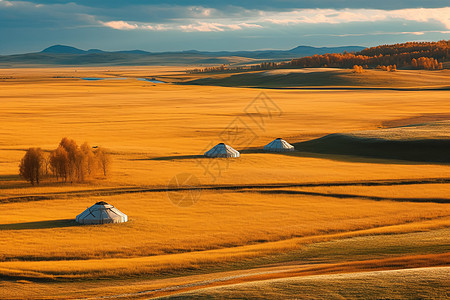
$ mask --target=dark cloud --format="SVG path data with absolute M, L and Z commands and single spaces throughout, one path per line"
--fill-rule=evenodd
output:
M 70 1 L 54 0 L 7 1 L 0 0 L 0 54 L 38 51 L 52 44 L 67 44 L 83 48 L 97 48 L 108 50 L 139 49 L 153 51 L 194 49 L 205 50 L 234 50 L 276 48 L 282 49 L 304 44 L 316 46 L 355 45 L 371 45 L 390 42 L 394 40 L 443 39 L 449 37 L 450 24 L 449 9 L 407 12 L 390 11 L 396 9 L 420 7 L 435 7 L 450 6 L 450 1 L 349 1 L 345 0 L 327 1 L 266 1 L 203 1 L 177 0 L 168 2 L 136 0 L 125 1 L 111 0 L 107 1 L 79 0 Z M 292 11 L 303 8 L 330 9 L 329 11 Z M 376 11 L 366 11 L 374 8 L 384 10 Z M 343 7 L 353 9 L 342 11 Z M 364 8 L 362 12 L 354 9 Z
M 57 28 L 63 26 L 70 26 L 85 25 L 92 17 L 88 14 L 93 10 L 73 3 L 63 4 L 58 4 L 49 6 L 45 5 L 35 5 L 30 2 L 14 1 L 2 2 L 0 1 L 0 28 L 34 28 L 38 27 L 51 28 Z M 11 3 L 12 5 L 6 4 Z
M 386 0 L 380 0 L 376 1 L 370 0 L 361 0 L 357 1 L 351 0 L 260 0 L 253 1 L 237 0 L 216 1 L 212 0 L 176 0 L 168 1 L 142 0 L 84 0 L 33 0 L 34 3 L 51 4 L 59 3 L 64 4 L 72 2 L 89 7 L 105 8 L 154 5 L 158 6 L 162 5 L 197 6 L 201 6 L 213 8 L 223 8 L 229 6 L 235 6 L 248 9 L 273 10 L 279 10 L 301 8 L 332 8 L 336 9 L 347 8 L 360 8 L 389 9 L 416 8 L 420 7 L 431 8 L 435 8 L 450 5 L 449 1 L 435 0 L 404 0 L 400 1 Z

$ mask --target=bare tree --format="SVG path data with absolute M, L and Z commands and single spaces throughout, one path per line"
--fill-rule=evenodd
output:
M 78 177 L 79 161 L 80 161 L 79 150 L 78 146 L 75 141 L 66 137 L 64 137 L 61 141 L 59 145 L 61 147 L 65 149 L 67 153 L 68 158 L 67 177 L 70 181 L 72 183 Z
M 42 172 L 43 163 L 44 159 L 43 151 L 39 148 L 29 148 L 24 156 L 21 161 L 19 166 L 19 170 L 20 176 L 29 181 L 33 186 L 35 182 L 38 186 L 40 181 L 40 176 Z
M 81 150 L 83 154 L 84 158 L 83 164 L 88 177 L 89 177 L 95 174 L 95 173 L 98 169 L 98 163 L 96 163 L 96 157 L 93 151 L 92 152 L 92 147 L 86 142 L 81 145 Z
M 43 173 L 47 176 L 49 175 L 50 163 L 50 156 L 52 155 L 48 154 L 44 154 L 43 157 L 43 161 L 44 167 L 42 168 L 46 171 Z
M 110 157 L 106 149 L 101 147 L 98 147 L 95 153 L 98 163 L 100 167 L 103 172 L 103 175 L 106 177 L 110 167 L 111 161 Z
M 69 166 L 69 159 L 67 151 L 61 146 L 59 146 L 56 150 L 52 151 L 50 155 L 50 165 L 52 173 L 56 176 L 57 180 L 60 178 L 66 182 L 68 177 L 69 171 L 68 172 Z
M 63 138 L 57 148 L 48 155 L 44 155 L 43 151 L 38 148 L 30 148 L 20 163 L 20 175 L 28 180 L 33 184 L 35 182 L 39 184 L 41 174 L 48 174 L 49 169 L 58 181 L 60 179 L 65 182 L 83 182 L 88 178 L 92 178 L 101 172 L 106 177 L 109 170 L 111 161 L 110 157 L 106 149 L 102 148 L 98 148 L 94 151 L 85 141 L 80 148 L 74 140 L 67 138 Z

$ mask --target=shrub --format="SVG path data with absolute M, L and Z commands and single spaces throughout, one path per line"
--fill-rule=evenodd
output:
M 29 148 L 22 159 L 19 166 L 19 175 L 28 181 L 34 186 L 35 181 L 38 186 L 40 182 L 40 175 L 43 173 L 44 157 L 43 151 L 39 148 Z

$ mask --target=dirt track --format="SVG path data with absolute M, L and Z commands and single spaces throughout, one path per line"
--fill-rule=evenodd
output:
M 65 198 L 75 198 L 87 196 L 107 196 L 134 193 L 152 193 L 174 191 L 207 190 L 238 191 L 244 192 L 251 191 L 265 193 L 275 193 L 298 194 L 317 196 L 322 196 L 340 198 L 358 198 L 379 201 L 385 200 L 405 202 L 421 202 L 450 203 L 450 198 L 390 198 L 344 194 L 336 194 L 318 193 L 302 191 L 298 191 L 276 190 L 282 188 L 315 187 L 359 186 L 389 186 L 404 185 L 435 184 L 450 183 L 450 178 L 445 177 L 441 178 L 406 179 L 384 180 L 372 180 L 329 182 L 305 183 L 284 183 L 262 184 L 232 185 L 203 185 L 196 187 L 183 187 L 177 188 L 138 186 L 130 187 L 99 189 L 91 189 L 87 190 L 34 194 L 0 198 L 0 203 L 22 202 L 46 200 Z
M 213 279 L 199 280 L 198 276 L 188 276 L 178 279 L 184 282 L 183 284 L 174 284 L 172 279 L 165 279 L 153 281 L 152 284 L 160 287 L 152 289 L 123 294 L 90 298 L 79 298 L 82 299 L 102 299 L 139 298 L 144 297 L 149 298 L 153 298 L 170 295 L 174 295 L 185 292 L 199 290 L 204 288 L 225 286 L 234 284 L 284 278 L 304 276 L 347 273 L 388 270 L 392 270 L 431 267 L 450 267 L 450 253 L 442 254 L 405 256 L 392 258 L 346 262 L 342 263 L 310 264 L 302 264 L 298 262 L 293 262 L 286 264 L 252 269 L 215 273 L 207 275 Z

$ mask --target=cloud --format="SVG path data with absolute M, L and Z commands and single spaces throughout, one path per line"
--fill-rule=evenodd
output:
M 46 5 L 42 4 L 37 4 L 27 1 L 10 1 L 0 0 L 0 28 L 7 29 L 30 28 L 34 29 L 38 28 L 49 29 L 54 29 L 68 27 L 93 25 L 92 20 L 95 18 L 93 12 L 88 8 L 78 5 L 74 3 Z
M 173 0 L 169 1 L 159 0 L 94 0 L 28 0 L 31 2 L 42 4 L 66 4 L 73 1 L 79 5 L 92 7 L 98 9 L 109 8 L 117 8 L 122 10 L 127 7 L 146 6 L 201 6 L 213 8 L 219 10 L 223 10 L 231 6 L 245 9 L 256 10 L 254 9 L 277 11 L 284 11 L 298 9 L 309 9 L 313 8 L 330 9 L 342 9 L 347 8 L 358 9 L 362 8 L 369 9 L 377 9 L 388 10 L 408 8 L 437 8 L 442 7 L 444 1 L 440 0 L 379 0 L 375 1 L 371 0 L 338 0 L 340 1 L 332 0 L 260 0 L 229 0 L 225 1 L 221 0 Z
M 200 22 L 196 24 L 182 25 L 181 24 L 179 28 L 183 31 L 188 32 L 198 31 L 201 32 L 224 31 L 224 27 L 222 24 L 214 23 L 210 23 Z
M 340 10 L 328 9 L 306 9 L 304 10 L 297 10 L 286 12 L 262 12 L 265 17 L 262 21 L 270 22 L 270 23 L 286 25 L 303 23 L 314 24 L 326 23 L 331 24 L 336 24 L 354 22 L 371 22 L 386 19 L 381 13 L 381 11 L 365 10 L 352 10 L 348 9 L 339 11 Z
M 450 7 L 445 7 L 437 9 L 427 9 L 423 8 L 413 9 L 406 9 L 391 11 L 387 14 L 392 18 L 398 18 L 412 21 L 423 22 L 436 21 L 442 23 L 448 29 L 450 29 Z
M 192 6 L 188 8 L 191 12 L 195 15 L 206 17 L 212 16 L 211 15 L 214 10 L 211 8 L 206 8 L 199 6 Z
M 181 25 L 178 27 L 183 31 L 188 32 L 192 32 L 196 31 L 201 32 L 213 32 L 229 30 L 241 30 L 244 28 L 263 28 L 261 25 L 244 23 L 232 24 L 211 23 L 203 22 L 198 22 L 197 24 Z
M 406 34 L 419 35 L 423 35 L 426 33 L 422 31 L 418 31 L 420 32 L 402 32 L 402 34 Z
M 263 28 L 272 25 L 292 26 L 298 24 L 341 24 L 359 22 L 376 22 L 400 20 L 407 21 L 413 21 L 421 23 L 437 22 L 445 26 L 445 28 L 450 29 L 450 7 L 446 7 L 437 9 L 433 8 L 423 8 L 392 10 L 366 9 L 306 9 L 286 11 L 281 12 L 277 11 L 247 10 L 242 14 L 226 17 L 219 11 L 202 7 L 189 7 L 187 15 L 183 18 L 179 18 L 170 19 L 163 23 L 141 22 L 142 25 L 128 21 L 100 21 L 100 24 L 114 29 L 121 30 L 143 29 L 154 30 L 159 27 L 163 27 L 167 30 L 178 30 L 186 32 L 221 32 L 231 30 L 241 30 L 245 28 Z M 201 21 L 191 22 L 199 19 L 192 16 L 201 16 Z
M 0 43 L 0 53 L 22 51 L 29 49 L 34 50 L 53 44 L 65 43 L 88 47 L 121 49 L 125 47 L 148 49 L 166 49 L 170 50 L 182 48 L 225 49 L 251 49 L 272 47 L 281 48 L 304 44 L 319 46 L 353 44 L 368 45 L 409 40 L 421 39 L 425 40 L 448 39 L 450 32 L 450 7 L 440 7 L 446 1 L 422 0 L 379 0 L 375 1 L 325 0 L 310 1 L 302 0 L 263 0 L 253 1 L 231 0 L 227 1 L 207 0 L 175 0 L 171 1 L 135 0 L 27 0 L 23 1 L 9 0 L 0 0 L 0 36 L 9 43 Z
M 12 2 L 4 0 L 0 0 L 0 6 L 9 7 L 13 6 L 14 4 Z
M 60 26 L 101 26 L 117 30 L 172 30 L 186 32 L 217 32 L 264 28 L 276 25 L 285 26 L 291 26 L 299 24 L 341 24 L 359 22 L 379 22 L 396 20 L 413 21 L 420 23 L 438 23 L 443 25 L 446 29 L 450 29 L 450 7 L 432 8 L 408 8 L 392 10 L 351 8 L 340 9 L 330 8 L 282 9 L 282 5 L 274 10 L 275 1 L 263 1 L 267 7 L 247 9 L 239 6 L 227 5 L 219 8 L 218 1 L 205 2 L 196 1 L 204 5 L 192 5 L 195 1 L 186 1 L 187 5 L 181 5 L 179 1 L 174 4 L 154 4 L 154 1 L 131 1 L 127 7 L 112 0 L 110 6 L 101 1 L 103 5 L 96 5 L 97 1 L 49 1 L 56 4 L 43 4 L 31 1 L 14 1 L 0 0 L 0 27 L 9 22 L 15 26 L 32 27 L 38 25 L 51 27 Z M 282 1 L 289 6 L 295 6 L 296 1 L 287 0 Z M 331 1 L 321 1 L 323 6 L 329 5 Z M 303 5 L 306 1 L 297 1 Z
M 411 9 L 389 10 L 363 9 L 345 9 L 341 10 L 329 9 L 310 9 L 296 10 L 285 12 L 263 12 L 260 14 L 264 17 L 258 22 L 269 22 L 275 24 L 287 25 L 307 23 L 310 24 L 319 24 L 323 23 L 330 24 L 338 24 L 356 22 L 372 22 L 392 20 L 404 20 L 420 22 L 424 23 L 432 21 L 439 22 L 444 25 L 447 29 L 450 29 L 450 7 L 445 7 L 441 8 L 417 8 Z
M 245 28 L 262 28 L 262 26 L 255 24 L 242 23 L 232 24 L 225 24 L 214 22 L 198 22 L 184 25 L 158 24 L 132 23 L 119 20 L 121 21 L 113 21 L 105 22 L 99 21 L 98 23 L 103 26 L 117 30 L 140 30 L 161 31 L 166 30 L 189 32 L 222 32 L 228 30 L 241 30 Z
M 124 21 L 112 21 L 108 22 L 100 22 L 101 25 L 112 28 L 118 30 L 130 30 L 139 28 L 137 24 L 130 24 Z
M 450 33 L 450 31 L 444 31 L 431 30 L 427 31 L 386 31 L 358 33 L 335 34 L 324 33 L 318 34 L 304 34 L 303 36 L 307 37 L 314 36 L 325 36 L 346 37 L 370 36 L 398 35 L 411 35 L 420 36 L 431 33 L 439 33 L 446 34 Z

